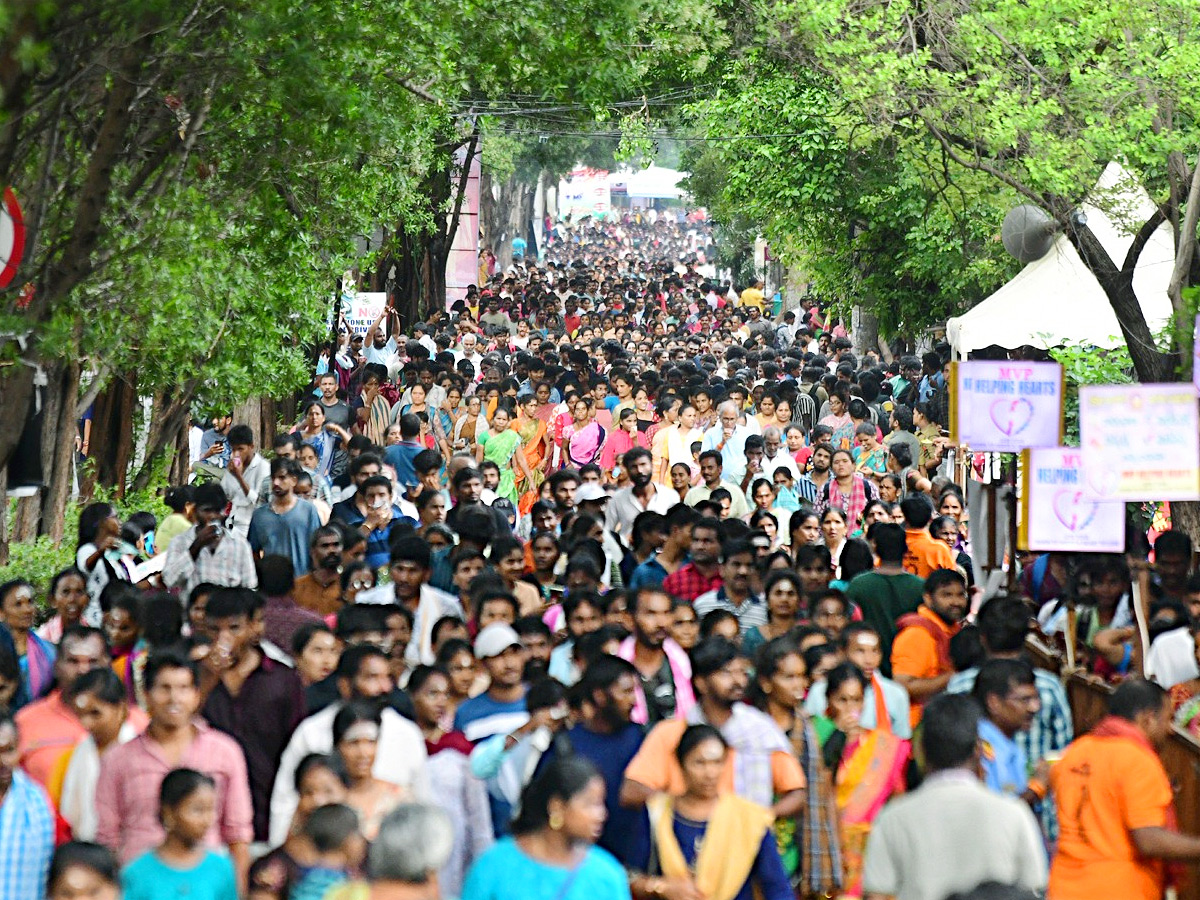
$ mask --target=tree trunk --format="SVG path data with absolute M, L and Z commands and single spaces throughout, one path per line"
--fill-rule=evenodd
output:
M 1093 274 L 1109 300 L 1125 340 L 1139 381 L 1143 383 L 1166 382 L 1176 380 L 1172 355 L 1158 351 L 1133 286 L 1133 274 L 1137 261 L 1136 256 L 1126 261 L 1123 268 L 1119 269 L 1089 227 L 1085 225 L 1074 225 L 1065 230 L 1066 235 L 1078 252 L 1083 262 Z
M 877 352 L 879 342 L 879 322 L 877 316 L 866 306 L 855 304 L 851 311 L 853 350 L 857 358 L 861 360 L 866 352 Z
M 100 484 L 114 489 L 118 497 L 124 496 L 127 480 L 127 473 L 133 450 L 133 427 L 138 405 L 136 385 L 136 370 L 130 370 L 125 377 L 114 381 L 99 397 L 96 404 L 89 455 L 95 460 L 96 481 Z
M 1170 505 L 1172 528 L 1186 533 L 1191 537 L 1194 546 L 1200 546 L 1200 501 L 1172 501 Z
M 46 485 L 42 498 L 40 532 L 58 541 L 62 539 L 65 529 L 66 506 L 71 494 L 75 455 L 76 420 L 75 413 L 79 397 L 81 368 L 78 362 L 73 361 L 62 368 L 57 399 L 48 405 L 46 435 L 50 432 L 50 417 L 55 403 L 57 408 L 54 442 L 43 446 L 44 452 L 49 451 Z
M 160 463 L 161 454 L 168 445 L 175 447 L 180 430 L 185 426 L 197 384 L 194 379 L 178 387 L 168 401 L 165 396 L 157 398 L 143 463 L 131 482 L 131 489 L 135 491 L 144 490 L 150 483 Z M 171 482 L 178 485 L 186 480 L 186 463 L 182 478 Z M 185 430 L 184 459 L 188 459 Z
M 43 491 L 39 489 L 36 493 L 30 496 L 20 498 L 17 502 L 16 510 L 12 524 L 12 540 L 19 543 L 32 541 L 36 536 L 38 523 L 40 516 L 40 495 Z

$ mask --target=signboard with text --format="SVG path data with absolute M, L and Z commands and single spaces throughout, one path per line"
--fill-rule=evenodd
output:
M 1079 408 L 1080 434 L 1085 476 L 1083 488 L 1090 498 L 1113 500 L 1187 500 L 1200 498 L 1200 419 L 1195 386 L 1186 383 L 1089 386 L 1080 387 Z
M 1063 383 L 1062 368 L 1058 363 L 972 360 L 954 363 L 950 396 L 951 439 L 976 451 L 1017 452 L 1030 448 L 1059 446 L 1062 442 Z
M 1022 453 L 1018 534 L 1018 546 L 1033 551 L 1123 552 L 1125 545 L 1125 507 L 1123 502 L 1091 499 L 1085 494 L 1083 459 L 1079 448 L 1056 447 L 1032 449 Z
M 359 292 L 355 293 L 343 293 L 341 299 L 341 313 L 351 334 L 364 334 L 375 322 L 384 309 L 387 299 L 386 292 Z

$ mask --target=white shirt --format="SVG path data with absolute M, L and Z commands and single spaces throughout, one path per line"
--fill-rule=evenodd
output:
M 765 454 L 762 461 L 763 477 L 773 481 L 774 472 L 779 469 L 786 469 L 790 471 L 794 480 L 799 480 L 801 473 L 795 460 L 783 445 L 775 457 L 769 459 Z
M 754 433 L 748 426 L 740 424 L 735 426 L 729 439 L 724 439 L 724 427 L 718 419 L 718 423 L 707 430 L 701 442 L 703 451 L 716 450 L 724 441 L 724 445 L 720 450 L 723 462 L 723 478 L 735 484 L 740 484 L 746 470 L 745 445 L 747 438 Z
M 1188 627 L 1182 627 L 1161 634 L 1152 643 L 1146 658 L 1144 669 L 1146 677 L 1158 682 L 1163 688 L 1169 689 L 1175 685 L 1200 677 L 1200 669 L 1196 662 L 1194 640 Z
M 247 537 L 250 521 L 259 503 L 261 486 L 265 483 L 270 484 L 270 463 L 257 452 L 244 470 L 242 476 L 250 492 L 244 492 L 238 480 L 227 467 L 220 484 L 232 504 L 232 511 L 226 523 L 243 538 Z
M 648 504 L 644 507 L 639 499 L 634 496 L 632 487 L 622 489 L 616 492 L 608 502 L 606 514 L 606 527 L 618 535 L 628 544 L 632 537 L 632 528 L 635 517 L 646 510 L 664 514 L 672 507 L 680 502 L 679 494 L 672 488 L 658 484 L 650 483 L 653 491 Z
M 454 595 L 427 584 L 422 584 L 416 613 L 414 618 L 411 638 L 404 655 L 410 665 L 432 665 L 436 661 L 432 646 L 432 630 L 437 621 L 446 616 L 454 616 L 466 619 L 461 603 Z M 393 585 L 385 584 L 359 593 L 354 601 L 358 604 L 392 604 L 397 602 Z
M 364 357 L 368 363 L 381 364 L 390 367 L 395 362 L 397 354 L 397 344 L 394 338 L 388 338 L 383 347 L 377 348 L 372 341 L 369 345 L 364 342 Z
M 96 787 L 100 773 L 100 756 L 93 737 L 90 733 L 75 744 L 63 781 L 59 811 L 71 827 L 74 840 L 94 841 L 98 827 L 98 816 L 95 804 Z M 127 720 L 121 726 L 114 746 L 127 743 L 138 736 L 138 729 Z
M 271 798 L 269 840 L 271 847 L 279 846 L 287 837 L 298 802 L 298 795 L 294 786 L 295 769 L 309 753 L 330 753 L 333 748 L 333 722 L 342 704 L 331 705 L 302 721 L 296 729 L 282 755 Z M 376 778 L 409 788 L 413 800 L 429 802 L 434 801 L 427 771 L 427 757 L 423 736 L 418 727 L 388 707 L 382 712 L 382 723 L 373 772 Z
M 899 900 L 942 900 L 952 893 L 971 890 L 984 881 L 995 881 L 1041 892 L 1047 883 L 1047 861 L 1040 830 L 1029 807 L 1019 799 L 992 792 L 975 777 L 966 772 L 955 771 L 931 775 L 917 790 L 893 800 L 881 811 L 871 831 L 866 850 L 862 882 L 864 893 L 890 895 Z

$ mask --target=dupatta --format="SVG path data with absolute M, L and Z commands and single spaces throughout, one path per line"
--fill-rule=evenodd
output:
M 764 837 L 773 822 L 770 810 L 728 792 L 720 797 L 706 826 L 704 837 L 695 860 L 694 877 L 675 835 L 673 827 L 674 809 L 673 799 L 668 794 L 659 794 L 649 799 L 648 810 L 651 822 L 652 857 L 657 859 L 658 867 L 666 878 L 691 878 L 706 900 L 733 900 L 742 889 L 751 873 Z

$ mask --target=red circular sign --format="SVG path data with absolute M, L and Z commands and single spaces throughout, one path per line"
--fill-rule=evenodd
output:
M 0 268 L 0 288 L 7 287 L 12 281 L 16 274 L 22 259 L 25 241 L 25 227 L 21 208 L 11 187 L 6 187 L 3 196 L 3 202 L 0 206 Z

